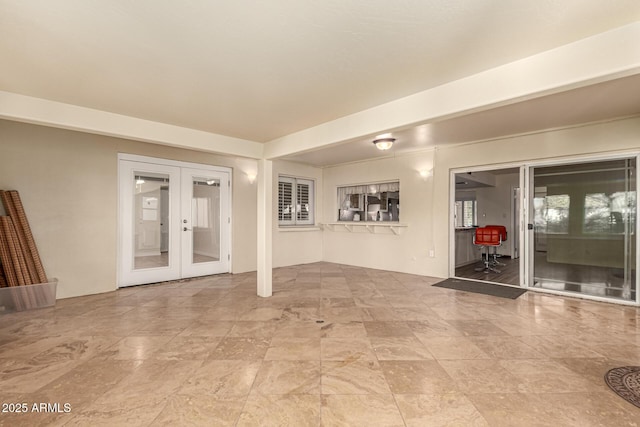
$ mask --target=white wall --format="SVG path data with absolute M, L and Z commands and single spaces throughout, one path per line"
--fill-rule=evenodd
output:
M 14 189 L 20 192 L 47 274 L 59 278 L 58 297 L 62 298 L 116 290 L 117 214 L 117 153 L 129 153 L 199 163 L 231 167 L 233 171 L 233 226 L 232 230 L 233 272 L 237 273 L 256 270 L 257 186 L 250 182 L 246 173 L 256 173 L 258 163 L 254 160 L 217 155 L 84 133 L 0 120 L 0 189 Z
M 393 234 L 390 230 L 379 227 L 380 233 L 373 234 L 363 228 L 354 228 L 354 232 L 350 232 L 336 226 L 333 231 L 325 228 L 323 257 L 325 261 L 382 269 L 428 275 L 437 270 L 436 258 L 429 258 L 429 250 L 434 249 L 433 242 L 434 231 L 432 227 L 434 186 L 441 185 L 446 186 L 448 181 L 439 182 L 440 177 L 421 178 L 419 171 L 432 168 L 435 151 L 427 151 L 422 153 L 332 167 L 324 169 L 324 204 L 322 221 L 327 223 L 336 221 L 338 212 L 337 189 L 340 186 L 400 180 L 400 223 L 409 225 L 398 235 Z
M 314 180 L 316 196 L 315 219 L 316 224 L 320 222 L 323 203 L 323 169 L 292 162 L 279 160 L 273 162 L 273 209 L 273 267 L 279 267 L 317 262 L 322 261 L 323 257 L 323 239 L 322 230 L 318 227 L 279 227 L 277 219 L 278 179 L 280 175 Z
M 391 234 L 351 233 L 345 231 L 324 231 L 323 257 L 325 261 L 439 277 L 448 277 L 450 221 L 450 170 L 464 167 L 487 166 L 491 169 L 498 169 L 507 164 L 579 156 L 589 154 L 603 154 L 619 151 L 640 152 L 640 117 L 628 119 L 477 143 L 452 146 L 444 145 L 433 151 L 426 151 L 410 155 L 334 167 L 324 169 L 324 197 L 323 222 L 336 221 L 336 186 L 400 179 L 401 222 L 409 225 L 399 237 Z M 434 165 L 434 175 L 425 181 L 419 176 L 418 170 Z M 429 249 L 434 249 L 435 258 L 428 258 Z
M 221 156 L 114 138 L 0 120 L 0 188 L 20 190 L 48 275 L 60 278 L 59 298 L 110 291 L 116 288 L 117 152 L 232 167 L 233 171 L 233 273 L 256 270 L 257 220 L 256 213 L 257 185 L 249 181 L 248 174 L 256 174 L 256 160 Z M 500 167 L 504 164 L 582 155 L 589 153 L 601 154 L 619 150 L 640 151 L 640 118 L 635 118 L 479 143 L 437 148 L 409 155 L 320 169 L 289 162 L 274 161 L 273 180 L 280 174 L 316 179 L 316 222 L 325 223 L 337 220 L 337 186 L 396 180 L 400 180 L 401 222 L 409 225 L 401 234 L 337 231 L 279 232 L 275 214 L 273 228 L 274 267 L 321 261 L 325 261 L 439 277 L 448 277 L 450 220 L 449 181 L 451 169 L 478 166 Z M 434 175 L 424 180 L 418 172 L 433 167 Z M 429 258 L 429 250 L 434 250 L 434 258 Z M 277 184 L 273 195 L 277 201 Z

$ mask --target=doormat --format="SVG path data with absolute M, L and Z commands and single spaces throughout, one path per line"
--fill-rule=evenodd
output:
M 522 295 L 527 290 L 507 286 L 497 285 L 458 279 L 450 278 L 432 285 L 433 286 L 473 293 L 477 293 L 504 298 L 515 299 Z
M 611 369 L 605 375 L 605 381 L 610 388 L 618 395 L 630 403 L 640 408 L 640 366 L 628 366 Z

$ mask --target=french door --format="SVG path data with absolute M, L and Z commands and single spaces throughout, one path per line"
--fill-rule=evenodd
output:
M 119 287 L 229 272 L 230 264 L 230 169 L 133 156 L 121 155 L 119 162 Z

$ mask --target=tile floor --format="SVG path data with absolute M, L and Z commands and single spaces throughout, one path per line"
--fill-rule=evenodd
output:
M 255 274 L 225 275 L 182 282 L 129 288 L 106 294 L 62 300 L 52 309 L 0 315 L 0 400 L 5 411 L 15 410 L 15 403 L 28 403 L 29 413 L 0 412 L 0 425 L 138 426 L 155 425 L 254 426 L 596 426 L 639 426 L 640 409 L 615 396 L 603 382 L 603 374 L 612 367 L 640 364 L 640 313 L 639 309 L 528 292 L 516 301 L 431 287 L 438 279 L 323 263 L 274 270 L 274 297 L 261 299 L 255 295 Z M 33 403 L 60 404 L 60 412 L 33 412 Z M 70 404 L 70 412 L 64 412 L 64 403 Z

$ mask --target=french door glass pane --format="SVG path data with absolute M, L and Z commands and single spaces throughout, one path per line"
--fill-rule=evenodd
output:
M 218 261 L 220 260 L 220 180 L 208 178 L 194 178 L 192 182 L 193 186 L 193 191 L 191 211 L 192 215 L 191 221 L 193 234 L 192 245 L 192 257 L 193 263 L 200 263 Z
M 617 160 L 534 168 L 534 194 L 533 201 L 534 223 L 534 285 L 543 288 L 625 300 L 635 300 L 636 163 L 634 159 Z
M 134 246 L 134 269 L 143 269 L 165 267 L 169 265 L 169 175 L 144 172 L 134 174 L 133 184 L 134 188 L 133 194 Z

